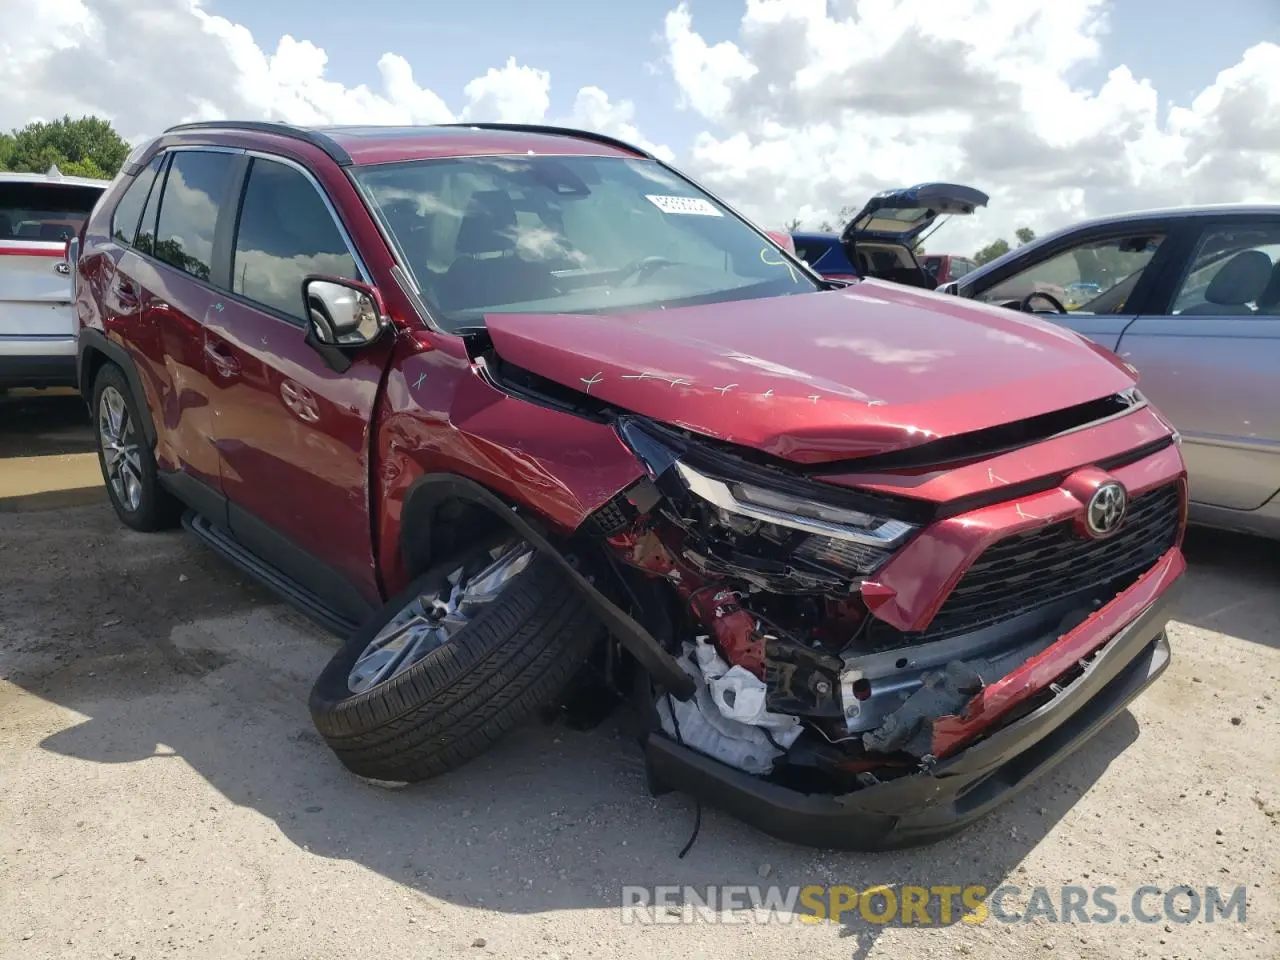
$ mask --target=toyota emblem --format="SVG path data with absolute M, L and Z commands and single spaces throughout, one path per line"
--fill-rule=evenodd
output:
M 1106 537 L 1117 531 L 1122 523 L 1127 510 L 1128 498 L 1125 487 L 1115 481 L 1107 481 L 1098 486 L 1088 503 L 1086 511 L 1086 524 L 1089 534 L 1094 537 Z

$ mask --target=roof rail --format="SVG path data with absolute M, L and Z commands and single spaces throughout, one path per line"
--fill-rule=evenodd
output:
M 623 149 L 649 159 L 655 159 L 649 152 L 617 138 L 595 132 L 551 125 L 487 122 L 453 122 L 434 125 L 440 127 L 469 128 L 502 131 L 521 132 L 572 137 L 588 140 Z
M 331 138 L 319 132 L 279 122 L 257 121 L 201 121 L 175 125 L 165 130 L 165 134 L 172 133 L 205 130 L 249 131 L 275 134 L 306 142 L 320 149 L 340 166 L 350 166 L 353 161 L 347 151 Z

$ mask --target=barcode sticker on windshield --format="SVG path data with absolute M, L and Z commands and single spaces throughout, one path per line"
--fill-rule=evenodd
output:
M 690 215 L 720 217 L 724 215 L 709 201 L 703 198 L 680 196 L 646 195 L 646 198 L 664 213 Z

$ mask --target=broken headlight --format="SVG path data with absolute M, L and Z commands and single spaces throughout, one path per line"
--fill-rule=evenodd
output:
M 669 519 L 696 535 L 686 543 L 686 553 L 716 561 L 705 566 L 742 575 L 765 588 L 779 590 L 848 590 L 850 582 L 879 568 L 918 528 L 917 524 L 878 512 L 876 500 L 855 496 L 844 497 L 806 480 L 757 467 L 726 451 L 719 451 L 653 425 L 624 420 L 619 432 L 649 469 L 651 477 L 670 499 Z
M 865 575 L 880 566 L 916 528 L 911 524 L 746 483 L 720 480 L 696 469 L 682 461 L 676 461 L 675 471 L 689 492 L 718 510 L 735 526 L 763 524 L 808 535 L 791 538 L 793 558 L 830 569 Z

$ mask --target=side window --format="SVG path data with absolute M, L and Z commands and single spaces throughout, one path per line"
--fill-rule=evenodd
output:
M 1247 316 L 1256 314 L 1280 316 L 1280 223 L 1243 223 L 1238 225 L 1213 227 L 1206 230 L 1173 301 L 1170 312 L 1175 315 L 1218 315 Z
M 112 216 L 112 237 L 122 244 L 133 246 L 136 237 L 143 208 L 146 204 L 151 188 L 161 164 L 161 156 L 156 156 L 149 165 L 137 174 L 118 202 Z
M 302 295 L 302 280 L 309 274 L 319 274 L 359 279 L 356 265 L 334 220 L 315 186 L 300 172 L 285 164 L 254 158 L 245 187 L 233 253 L 232 288 L 235 293 L 304 321 L 307 315 Z
M 149 193 L 138 229 L 134 246 L 139 252 L 154 256 L 156 224 L 161 198 L 166 178 L 166 167 L 170 155 L 163 154 L 157 158 L 159 165 L 154 184 Z
M 1137 234 L 1087 242 L 1032 265 L 979 294 L 978 299 L 987 302 L 1020 300 L 1034 292 L 1046 293 L 1056 298 L 1070 311 L 1085 313 L 1123 313 L 1133 290 L 1158 249 L 1163 236 L 1150 234 Z
M 169 169 L 160 206 L 154 256 L 204 281 L 210 278 L 214 240 L 219 211 L 235 156 L 226 152 L 176 151 Z
M 813 244 L 796 242 L 796 254 L 798 258 L 811 265 L 815 263 L 825 252 L 825 247 Z

